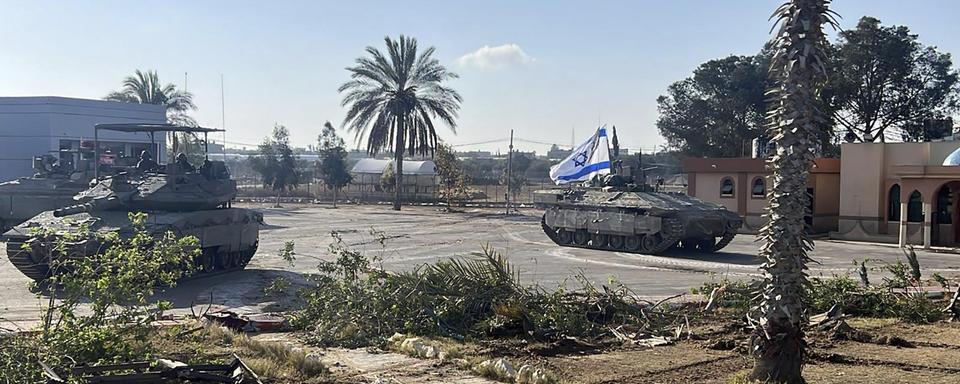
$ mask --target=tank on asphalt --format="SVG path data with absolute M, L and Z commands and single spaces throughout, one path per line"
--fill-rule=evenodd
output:
M 129 212 L 147 212 L 146 230 L 156 236 L 161 236 L 170 230 L 178 236 L 195 236 L 199 241 L 202 253 L 196 263 L 200 274 L 238 270 L 245 267 L 257 250 L 262 215 L 254 210 L 229 207 L 236 194 L 236 182 L 232 180 L 223 162 L 206 159 L 199 169 L 180 163 L 173 163 L 144 170 L 125 172 L 97 179 L 94 186 L 76 195 L 75 199 L 84 203 L 44 212 L 9 230 L 2 236 L 7 245 L 7 254 L 12 264 L 31 279 L 42 280 L 52 274 L 49 266 L 52 259 L 62 257 L 88 257 L 103 249 L 97 235 L 71 242 L 66 252 L 55 251 L 32 239 L 36 229 L 53 230 L 56 237 L 78 233 L 84 226 L 92 233 L 117 233 L 122 237 L 132 235 L 133 229 L 128 217 Z M 207 133 L 221 130 L 204 128 L 148 125 L 98 125 L 97 129 L 110 129 L 128 132 L 171 132 Z
M 34 175 L 0 183 L 0 233 L 9 229 L 42 212 L 70 205 L 75 203 L 74 196 L 88 187 L 92 176 L 89 172 L 67 170 L 55 164 L 56 159 L 49 155 L 34 157 L 33 166 L 36 172 Z
M 546 209 L 542 219 L 542 228 L 548 237 L 558 245 L 649 254 L 659 254 L 675 246 L 690 250 L 713 252 L 720 250 L 732 241 L 743 221 L 737 214 L 717 204 L 707 202 L 679 193 L 659 192 L 649 186 L 628 184 L 619 175 L 609 175 L 584 186 L 567 189 L 540 190 L 533 194 L 537 205 Z

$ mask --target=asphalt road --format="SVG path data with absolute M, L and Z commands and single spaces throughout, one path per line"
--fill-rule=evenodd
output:
M 656 298 L 682 293 L 706 281 L 723 278 L 742 279 L 757 274 L 758 261 L 755 256 L 758 246 L 753 236 L 740 235 L 728 246 L 717 254 L 698 254 L 675 251 L 665 255 L 655 256 L 560 247 L 555 245 L 541 232 L 538 211 L 523 211 L 522 215 L 506 217 L 494 210 L 472 210 L 462 213 L 444 213 L 430 207 L 409 207 L 398 213 L 385 206 L 342 206 L 338 209 L 312 205 L 281 208 L 255 207 L 263 212 L 267 224 L 261 231 L 261 245 L 259 251 L 245 271 L 186 281 L 162 294 L 160 298 L 171 301 L 178 310 L 189 312 L 189 308 L 210 302 L 244 311 L 259 311 L 279 309 L 278 304 L 262 294 L 262 288 L 278 276 L 283 276 L 294 282 L 304 282 L 303 274 L 316 271 L 317 260 L 328 259 L 328 246 L 333 240 L 330 232 L 337 231 L 349 247 L 382 257 L 384 267 L 393 270 L 409 270 L 421 264 L 456 256 L 475 256 L 486 245 L 507 257 L 520 272 L 523 282 L 551 289 L 562 283 L 573 289 L 578 284 L 571 278 L 579 273 L 596 283 L 604 284 L 614 278 L 628 286 L 641 296 Z M 853 260 L 870 259 L 875 267 L 895 261 L 903 255 L 897 248 L 884 245 L 817 241 L 810 272 L 811 276 L 853 273 Z M 2 256 L 0 260 L 0 327 L 22 326 L 38 317 L 42 301 L 27 289 L 28 281 Z M 960 255 L 919 251 L 918 255 L 926 275 L 936 272 L 948 277 L 960 275 Z M 285 241 L 294 241 L 298 259 L 290 266 L 277 252 Z M 381 245 L 371 233 L 372 228 L 386 235 L 385 246 Z

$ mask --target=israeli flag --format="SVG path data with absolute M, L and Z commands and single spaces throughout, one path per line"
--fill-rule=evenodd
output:
M 608 139 L 605 127 L 600 127 L 592 137 L 579 146 L 565 159 L 550 169 L 550 178 L 558 185 L 588 180 L 597 175 L 611 174 Z

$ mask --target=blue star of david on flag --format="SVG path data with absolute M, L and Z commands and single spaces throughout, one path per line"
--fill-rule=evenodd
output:
M 600 127 L 590 138 L 573 150 L 569 156 L 550 169 L 550 177 L 558 185 L 588 180 L 595 176 L 611 173 L 609 154 L 609 145 L 605 127 Z

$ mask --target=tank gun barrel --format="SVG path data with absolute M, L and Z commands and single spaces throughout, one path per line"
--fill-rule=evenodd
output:
M 53 215 L 56 217 L 63 217 L 96 210 L 106 210 L 119 204 L 119 199 L 111 197 L 113 198 L 101 199 L 95 199 L 86 203 L 66 207 L 54 210 Z
M 53 211 L 53 215 L 56 217 L 63 217 L 91 211 L 92 209 L 92 205 L 88 203 L 84 203 L 86 204 L 81 204 L 60 208 Z

